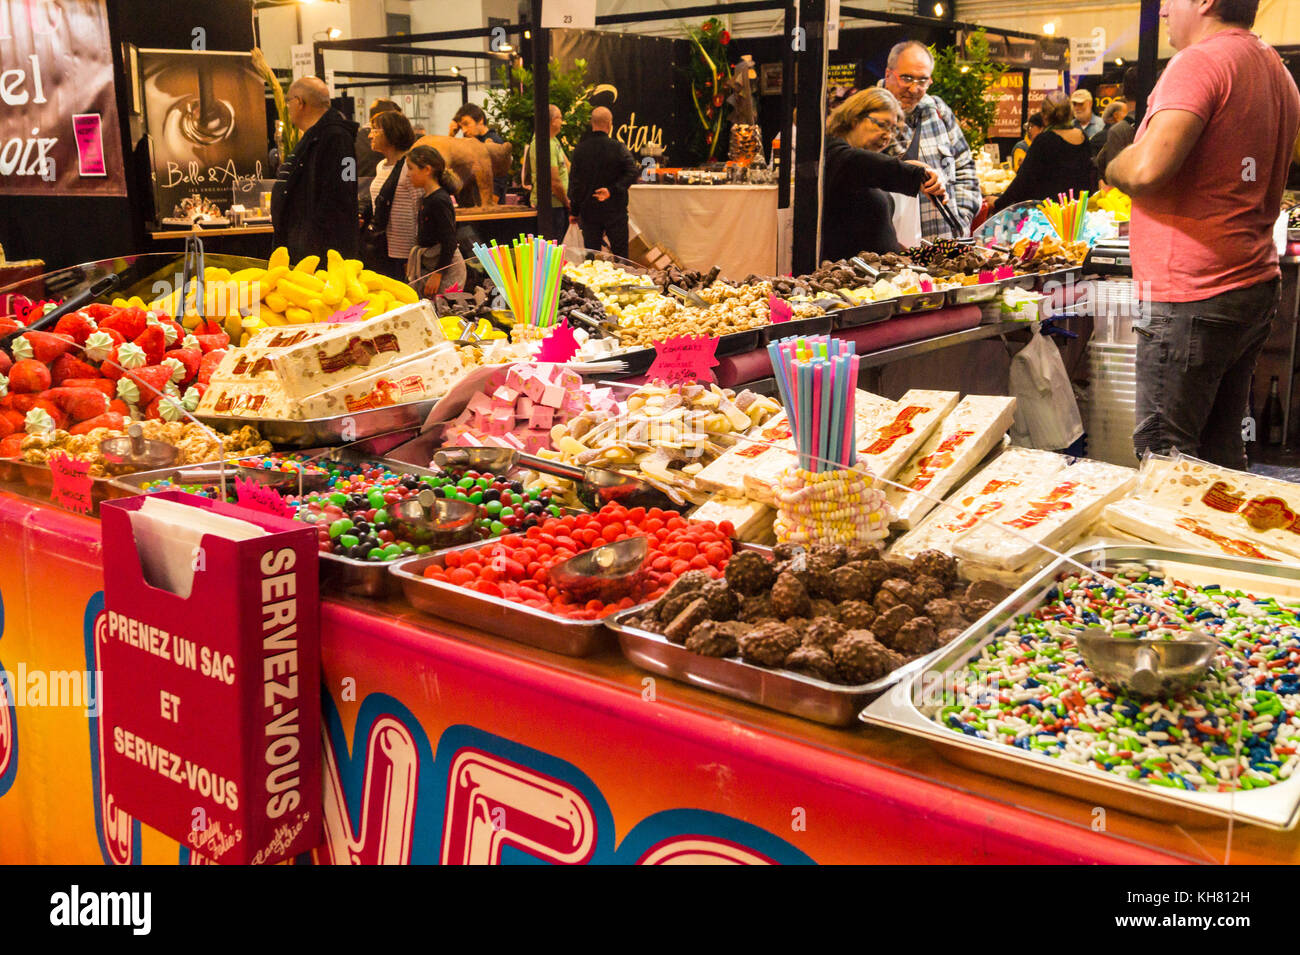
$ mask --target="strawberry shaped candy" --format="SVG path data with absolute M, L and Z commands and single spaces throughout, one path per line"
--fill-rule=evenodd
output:
M 110 401 L 109 410 L 110 414 L 116 413 L 124 417 L 129 418 L 131 414 L 131 408 L 126 402 L 117 398 Z
M 180 347 L 187 333 L 180 324 L 166 316 L 160 316 L 156 325 L 163 330 L 168 348 Z
M 25 431 L 20 431 L 0 440 L 0 458 L 13 459 L 21 457 L 21 443 L 27 436 Z
M 115 382 L 101 377 L 93 378 L 68 378 L 61 381 L 57 379 L 53 382 L 53 387 L 80 388 L 87 388 L 101 392 L 111 399 L 116 393 Z
M 55 403 L 48 399 L 37 397 L 32 409 L 27 412 L 26 420 L 26 430 L 30 433 L 37 433 L 49 430 L 66 430 L 69 423 L 67 414 Z M 39 416 L 42 411 L 48 416 L 51 426 L 47 428 L 45 424 L 45 419 Z
M 127 341 L 132 341 L 143 332 L 147 324 L 146 312 L 138 308 L 120 308 L 114 314 L 98 320 L 98 324 L 101 329 L 116 329 Z
M 167 345 L 165 334 L 161 326 L 155 324 L 147 326 L 142 333 L 133 339 L 133 343 L 143 349 L 149 366 L 161 363 Z
M 193 380 L 198 373 L 204 357 L 201 351 L 196 348 L 176 348 L 167 352 L 164 361 L 173 359 L 181 363 L 184 369 L 184 374 L 178 380 L 174 375 L 173 380 L 179 384 Z
M 203 357 L 198 370 L 197 377 L 197 381 L 205 385 L 210 383 L 211 377 L 225 356 L 226 351 L 223 349 L 218 351 L 207 352 Z
M 70 434 L 77 435 L 86 434 L 98 428 L 106 428 L 117 431 L 121 431 L 125 429 L 128 420 L 124 414 L 114 411 L 110 411 L 96 417 L 86 420 L 74 425 L 70 429 Z
M 24 415 L 34 406 L 38 396 L 38 393 L 15 393 L 11 393 L 0 399 L 0 409 L 14 411 Z
M 12 366 L 13 362 L 7 352 L 0 350 L 0 375 L 5 375 L 7 376 Z
M 127 342 L 116 347 L 110 359 L 105 361 L 100 368 L 100 372 L 103 377 L 116 381 L 127 371 L 147 366 L 148 362 L 147 356 L 144 350 L 132 342 Z
M 73 422 L 79 422 L 102 415 L 108 411 L 110 398 L 99 390 L 62 387 L 50 389 L 40 396 L 51 401 Z
M 146 411 L 146 417 L 152 420 L 177 421 L 182 420 L 186 417 L 181 399 L 169 396 L 162 396 L 153 400 L 149 405 Z
M 97 328 L 94 322 L 83 310 L 65 315 L 59 319 L 54 328 L 54 333 L 67 336 L 80 345 L 84 345 L 86 340 Z
M 30 358 L 47 365 L 52 364 L 56 359 L 72 350 L 75 344 L 71 339 L 58 335 L 37 331 L 30 331 L 21 335 L 13 344 L 12 349 L 15 358 Z
M 139 397 L 134 400 L 127 394 L 123 394 L 123 381 L 118 382 L 118 396 L 129 403 L 147 406 L 154 398 L 163 393 L 166 386 L 170 381 L 172 372 L 170 368 L 160 365 L 148 365 L 131 369 L 124 374 L 124 380 L 138 386 Z
M 224 349 L 230 345 L 230 337 L 219 323 L 210 320 L 198 323 L 191 334 L 196 338 L 205 354 L 217 350 Z
M 0 439 L 6 438 L 13 434 L 19 430 L 7 417 L 0 416 Z
M 30 393 L 36 393 L 48 389 L 52 382 L 50 372 L 43 362 L 27 359 L 15 362 L 8 374 L 10 392 L 15 394 Z
M 53 385 L 57 386 L 62 384 L 69 379 L 94 379 L 100 377 L 100 372 L 96 367 L 73 354 L 65 354 L 56 359 L 50 367 L 51 376 Z
M 14 410 L 5 409 L 0 411 L 0 420 L 6 421 L 14 431 L 19 431 L 23 430 L 24 413 Z

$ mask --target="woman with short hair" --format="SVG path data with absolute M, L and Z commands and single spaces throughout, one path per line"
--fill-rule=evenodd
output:
M 991 212 L 996 213 L 1018 202 L 1052 199 L 1072 191 L 1079 193 L 1095 187 L 1095 173 L 1090 145 L 1083 130 L 1073 125 L 1073 115 L 1070 100 L 1060 91 L 1048 94 L 1042 109 L 1047 129 L 1034 139 L 1014 180 L 995 202 Z
M 385 157 L 378 165 L 370 190 L 375 212 L 366 235 L 370 256 L 375 260 L 366 264 L 392 277 L 401 278 L 407 258 L 416 238 L 421 192 L 411 181 L 403 159 L 417 138 L 409 121 L 401 112 L 385 111 L 372 118 L 371 146 Z

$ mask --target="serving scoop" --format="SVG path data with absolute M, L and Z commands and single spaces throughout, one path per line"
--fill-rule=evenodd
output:
M 642 580 L 649 552 L 647 537 L 637 536 L 596 547 L 552 566 L 549 571 L 551 582 L 559 589 L 579 601 L 597 599 L 605 603 L 617 602 L 634 591 Z
M 476 524 L 480 507 L 467 501 L 439 497 L 430 489 L 425 489 L 414 497 L 409 497 L 390 507 L 389 511 L 394 523 L 394 536 L 416 544 L 427 544 L 436 548 L 454 546 L 472 541 L 477 537 Z
M 439 449 L 433 456 L 433 464 L 442 470 L 467 469 L 505 474 L 520 466 L 575 482 L 577 495 L 584 506 L 594 511 L 609 503 L 618 503 L 629 508 L 641 507 L 674 510 L 684 505 L 684 501 L 676 501 L 661 488 L 619 472 L 601 468 L 569 465 L 505 448 L 472 447 Z
M 179 455 L 178 448 L 167 443 L 144 438 L 142 427 L 136 422 L 128 427 L 126 435 L 107 438 L 100 442 L 100 449 L 106 463 L 114 465 L 124 465 L 137 470 L 153 470 L 169 467 L 175 463 Z
M 1217 640 L 1199 631 L 1185 631 L 1174 639 L 1114 637 L 1104 626 L 1090 626 L 1076 632 L 1076 640 L 1084 660 L 1095 675 L 1111 687 L 1128 695 L 1146 699 L 1165 698 L 1190 691 L 1204 679 L 1220 646 Z

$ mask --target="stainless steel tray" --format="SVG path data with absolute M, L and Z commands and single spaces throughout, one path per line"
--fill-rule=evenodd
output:
M 965 285 L 957 287 L 945 290 L 946 302 L 949 306 L 984 303 L 993 300 L 1001 291 L 1001 287 L 997 281 L 980 284 Z
M 53 473 L 47 465 L 31 463 L 14 459 L 0 459 L 0 488 L 42 503 L 62 506 L 53 496 Z M 89 477 L 91 484 L 92 515 L 98 517 L 100 506 L 104 501 L 134 496 L 138 491 L 122 487 L 114 477 Z
M 417 609 L 429 614 L 469 626 L 521 643 L 567 656 L 584 657 L 613 647 L 613 639 L 603 620 L 573 620 L 425 577 L 422 572 L 430 565 L 443 563 L 447 553 L 484 546 L 485 540 L 387 564 L 388 573 L 398 581 L 408 601 Z
M 906 313 L 913 313 L 938 309 L 944 307 L 947 292 L 940 290 L 929 292 L 920 292 L 899 296 L 896 300 L 899 312 Z
M 832 313 L 835 323 L 835 327 L 839 329 L 856 327 L 881 322 L 893 317 L 897 313 L 898 305 L 896 297 L 867 303 L 843 308 Z
M 1062 283 L 1072 277 L 1077 278 L 1081 275 L 1083 270 L 1081 265 L 1048 272 L 1037 273 L 1034 288 L 1041 291 L 1047 283 L 1052 282 Z
M 833 330 L 835 312 L 829 312 L 823 315 L 800 319 L 796 318 L 787 322 L 770 324 L 760 329 L 760 347 L 765 347 L 772 342 L 791 336 L 809 336 L 829 334 Z
M 1028 273 L 997 280 L 996 284 L 1002 289 L 1018 288 L 1021 289 L 1033 289 L 1039 279 L 1035 273 Z
M 401 430 L 418 430 L 438 399 L 429 399 L 388 406 L 325 418 L 298 420 L 197 415 L 198 420 L 223 433 L 229 433 L 248 425 L 256 426 L 263 437 L 275 444 L 296 448 L 344 444 L 378 435 Z
M 719 337 L 715 352 L 716 357 L 727 357 L 752 351 L 760 347 L 765 331 L 764 326 L 752 329 L 726 334 Z
M 624 656 L 633 664 L 648 671 L 768 708 L 832 726 L 847 726 L 853 723 L 864 703 L 900 680 L 924 667 L 934 653 L 913 660 L 882 678 L 869 684 L 850 686 L 832 683 L 790 671 L 763 667 L 735 658 L 718 658 L 696 654 L 658 634 L 627 625 L 627 619 L 643 611 L 649 604 L 619 612 L 605 622 L 617 636 Z
M 958 733 L 933 721 L 917 704 L 923 685 L 942 687 L 944 674 L 961 668 L 1015 618 L 1044 604 L 1060 572 L 1077 569 L 1058 559 L 1030 580 L 950 646 L 932 657 L 922 672 L 915 673 L 869 705 L 861 715 L 861 721 L 921 737 L 957 764 L 1083 800 L 1114 805 L 1124 810 L 1161 821 L 1196 826 L 1214 825 L 1217 818 L 1231 818 L 1278 830 L 1292 829 L 1300 818 L 1300 773 L 1266 788 L 1224 793 L 1198 793 L 1141 783 L 1096 769 Z M 1087 565 L 1109 570 L 1121 564 L 1142 563 L 1166 577 L 1193 584 L 1211 583 L 1300 602 L 1300 567 L 1133 544 L 1102 545 L 1079 549 L 1069 556 Z

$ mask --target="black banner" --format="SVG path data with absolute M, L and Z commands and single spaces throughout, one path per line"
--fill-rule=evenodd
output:
M 579 59 L 586 60 L 588 81 L 597 87 L 592 102 L 613 112 L 613 135 L 639 158 L 643 147 L 652 143 L 663 146 L 667 163 L 677 165 L 686 160 L 685 150 L 690 138 L 689 121 L 694 114 L 687 77 L 677 67 L 689 57 L 689 42 L 669 38 L 575 30 L 554 30 L 551 34 L 552 56 L 567 70 Z

